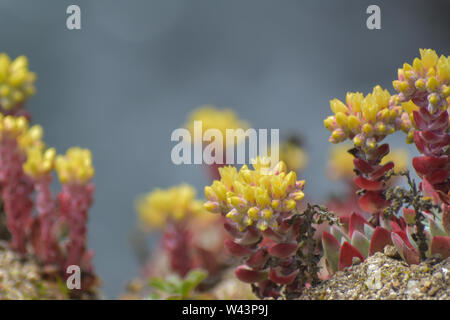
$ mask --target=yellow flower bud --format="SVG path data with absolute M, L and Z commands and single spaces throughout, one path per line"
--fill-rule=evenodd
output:
M 367 123 L 363 125 L 362 129 L 365 134 L 371 134 L 373 132 L 373 128 L 372 125 L 371 125 Z
M 334 99 L 330 101 L 330 106 L 332 111 L 336 114 L 339 112 L 346 114 L 349 112 L 348 108 L 346 107 L 344 103 L 337 99 Z
M 353 132 L 358 132 L 360 129 L 361 122 L 356 116 L 352 115 L 351 114 L 348 118 L 348 125 L 349 129 Z

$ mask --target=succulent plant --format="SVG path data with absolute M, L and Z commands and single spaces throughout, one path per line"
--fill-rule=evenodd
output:
M 384 246 L 393 244 L 391 237 L 393 233 L 404 239 L 406 235 L 403 230 L 404 222 L 402 219 L 391 220 L 389 223 L 381 218 L 381 222 L 382 226 L 378 226 L 374 227 L 358 213 L 354 212 L 350 216 L 348 230 L 335 225 L 331 226 L 330 232 L 324 231 L 322 235 L 322 244 L 327 268 L 330 274 L 350 266 L 355 262 L 354 258 L 364 261 L 368 256 L 378 252 L 383 252 Z
M 57 155 L 54 148 L 47 148 L 42 140 L 43 132 L 42 127 L 38 125 L 30 126 L 30 114 L 22 108 L 26 100 L 35 93 L 34 83 L 37 76 L 28 70 L 28 63 L 26 57 L 20 56 L 13 61 L 3 52 L 0 56 L 0 189 L 6 221 L 6 225 L 11 235 L 11 248 L 22 254 L 28 253 L 28 248 L 50 269 L 55 271 L 58 277 L 67 277 L 66 267 L 70 265 L 79 265 L 84 273 L 92 274 L 93 270 L 90 260 L 93 252 L 87 250 L 87 234 L 86 230 L 88 210 L 93 200 L 94 186 L 92 182 L 94 171 L 89 150 L 77 148 L 70 148 L 65 156 Z M 55 169 L 63 186 L 57 198 L 53 196 L 51 190 L 52 174 Z M 95 277 L 83 277 L 95 280 L 82 282 L 92 284 L 96 282 Z M 31 214 L 35 206 L 38 215 Z M 90 290 L 90 287 L 83 286 L 82 290 Z M 64 233 L 67 229 L 69 233 L 67 238 Z

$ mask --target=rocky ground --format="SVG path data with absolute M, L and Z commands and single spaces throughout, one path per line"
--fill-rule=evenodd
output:
M 31 258 L 25 259 L 13 251 L 9 250 L 7 246 L 0 243 L 0 300 L 19 300 L 50 299 L 67 299 L 67 295 L 63 291 L 61 286 L 54 282 L 50 282 L 43 279 L 40 273 L 41 267 Z
M 444 260 L 435 257 L 416 265 L 409 266 L 401 260 L 390 257 L 389 248 L 383 253 L 378 253 L 368 258 L 363 262 L 336 273 L 332 278 L 312 288 L 306 289 L 300 298 L 306 300 L 316 299 L 325 300 L 361 299 L 410 300 L 420 299 L 425 300 L 435 299 L 444 300 L 450 300 L 450 257 Z

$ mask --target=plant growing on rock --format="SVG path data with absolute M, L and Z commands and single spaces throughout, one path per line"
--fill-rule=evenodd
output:
M 96 282 L 91 263 L 92 252 L 87 250 L 86 237 L 87 212 L 93 201 L 94 186 L 91 181 L 94 174 L 90 150 L 70 147 L 65 156 L 57 155 L 54 148 L 47 148 L 42 140 L 43 130 L 39 125 L 29 126 L 30 115 L 23 107 L 24 103 L 34 92 L 35 74 L 29 71 L 27 60 L 23 55 L 13 61 L 5 54 L 0 54 L 0 189 L 4 213 L 6 217 L 6 226 L 11 236 L 11 247 L 23 255 L 28 252 L 35 253 L 47 267 L 55 270 L 57 277 L 67 277 L 66 268 L 70 265 L 78 265 L 84 273 L 81 292 L 89 292 Z M 62 188 L 56 199 L 51 191 L 52 173 L 55 169 L 62 184 Z M 31 214 L 35 206 L 37 215 Z M 69 234 L 68 238 L 64 236 L 66 229 Z
M 404 110 L 402 117 L 404 126 L 403 131 L 408 132 L 408 142 L 413 141 L 421 155 L 412 159 L 412 163 L 415 170 L 422 180 L 418 188 L 406 173 L 410 191 L 396 189 L 390 194 L 397 202 L 392 211 L 398 210 L 399 205 L 404 203 L 413 209 L 405 209 L 404 213 L 408 213 L 410 217 L 409 221 L 414 225 L 415 239 L 416 244 L 409 255 L 420 255 L 420 259 L 424 259 L 428 253 L 440 252 L 444 257 L 449 255 L 450 247 L 450 239 L 448 232 L 448 216 L 450 200 L 450 158 L 449 154 L 450 136 L 449 128 L 450 72 L 450 56 L 438 56 L 434 50 L 428 49 L 420 49 L 420 58 L 415 58 L 412 65 L 406 63 L 398 71 L 398 80 L 393 81 L 393 85 L 398 94 L 394 98 L 402 103 Z M 398 238 L 396 244 L 401 254 L 405 257 L 408 249 Z M 424 220 L 429 222 L 428 230 L 432 233 L 427 234 Z M 432 211 L 430 203 L 425 200 L 427 196 L 435 207 Z M 442 227 L 438 227 L 437 221 L 442 221 Z
M 375 214 L 377 219 L 370 220 L 373 227 L 380 228 L 377 233 L 364 221 L 358 218 L 364 227 L 363 232 L 356 232 L 353 227 L 349 227 L 349 235 L 332 228 L 333 234 L 324 233 L 323 242 L 328 264 L 335 271 L 350 264 L 353 257 L 363 259 L 374 251 L 368 250 L 372 245 L 393 243 L 405 261 L 409 263 L 417 263 L 431 254 L 438 253 L 445 257 L 449 256 L 450 244 L 447 231 L 450 165 L 448 151 L 450 141 L 448 108 L 450 64 L 449 59 L 443 56 L 439 57 L 432 49 L 420 50 L 421 57 L 414 60 L 413 66 L 406 64 L 399 71 L 399 80 L 394 81 L 394 87 L 400 94 L 390 97 L 388 92 L 376 87 L 371 95 L 364 97 L 360 94 L 347 94 L 347 105 L 337 100 L 331 100 L 331 107 L 335 114 L 325 120 L 325 127 L 333 132 L 329 140 L 334 143 L 343 141 L 349 138 L 354 140 L 355 148 L 348 151 L 356 157 L 353 161 L 357 176 L 353 182 L 363 190 L 356 191 L 360 196 L 358 203 L 362 210 Z M 388 188 L 387 180 L 393 175 L 394 162 L 381 165 L 381 160 L 389 151 L 389 145 L 377 145 L 386 135 L 401 130 L 408 133 L 407 141 L 413 141 L 423 156 L 413 158 L 413 165 L 422 180 L 419 189 L 406 173 L 410 191 L 399 188 Z M 395 216 L 403 206 L 403 217 Z M 356 220 L 354 213 L 350 219 Z
M 364 97 L 362 93 L 347 93 L 346 104 L 336 99 L 330 101 L 331 108 L 334 114 L 324 120 L 325 127 L 332 132 L 329 141 L 333 143 L 338 143 L 349 139 L 353 140 L 354 148 L 348 151 L 354 156 L 353 162 L 356 175 L 354 182 L 360 189 L 358 203 L 361 209 L 372 214 L 372 223 L 377 226 L 380 212 L 389 204 L 384 195 L 386 185 L 384 177 L 386 173 L 394 168 L 394 162 L 389 162 L 381 165 L 382 160 L 389 152 L 389 144 L 379 144 L 386 136 L 393 133 L 401 128 L 402 123 L 398 120 L 402 113 L 402 108 L 394 104 L 388 91 L 376 86 L 371 94 Z
M 212 213 L 218 213 L 226 217 L 224 228 L 232 238 L 225 241 L 225 247 L 232 256 L 242 259 L 244 263 L 236 268 L 235 273 L 240 280 L 252 284 L 255 293 L 259 298 L 268 297 L 279 298 L 283 292 L 288 298 L 298 295 L 304 286 L 318 281 L 317 273 L 318 251 L 317 243 L 314 239 L 314 229 L 313 225 L 324 221 L 335 222 L 334 218 L 322 207 L 308 205 L 307 209 L 301 213 L 298 209 L 299 203 L 304 197 L 305 180 L 298 180 L 294 171 L 287 172 L 283 161 L 270 168 L 270 160 L 257 158 L 253 163 L 253 171 L 244 165 L 239 171 L 234 167 L 228 166 L 219 169 L 221 180 L 215 180 L 211 186 L 205 187 L 205 195 L 208 200 L 205 204 L 205 208 Z
M 450 213 L 449 206 L 442 201 L 436 191 L 426 179 L 422 181 L 422 190 L 419 189 L 406 171 L 399 174 L 406 177 L 408 182 L 409 188 L 408 190 L 398 187 L 389 189 L 386 196 L 392 200 L 392 205 L 384 210 L 388 217 L 392 217 L 402 208 L 402 213 L 405 221 L 404 232 L 408 237 L 392 236 L 392 240 L 399 253 L 406 262 L 410 264 L 417 264 L 422 260 L 435 254 L 440 254 L 444 259 L 450 256 Z

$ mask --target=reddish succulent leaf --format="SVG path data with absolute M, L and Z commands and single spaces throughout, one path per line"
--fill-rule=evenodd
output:
M 354 165 L 360 172 L 364 174 L 368 174 L 373 171 L 373 166 L 370 164 L 365 160 L 358 158 L 354 158 L 353 161 Z
M 299 271 L 298 269 L 286 275 L 279 274 L 275 268 L 271 268 L 269 274 L 269 279 L 275 283 L 287 285 L 292 283 L 296 277 L 298 275 Z
M 361 215 L 355 212 L 353 212 L 350 217 L 349 226 L 349 234 L 351 238 L 352 236 L 354 231 L 357 230 L 362 233 L 364 233 L 364 224 L 368 223 L 367 222 Z
M 450 236 L 434 236 L 432 240 L 430 248 L 430 252 L 432 255 L 435 254 L 440 254 L 444 260 L 450 256 Z
M 420 135 L 420 133 L 419 131 L 415 131 L 414 134 L 414 142 L 416 146 L 420 153 L 426 154 L 425 145 L 424 141 L 423 140 Z
M 260 248 L 246 261 L 246 265 L 247 265 L 252 268 L 256 268 L 255 269 L 263 267 L 267 261 L 269 257 L 269 255 L 266 249 L 264 248 Z
M 226 239 L 224 243 L 226 249 L 230 255 L 237 257 L 246 257 L 252 254 L 253 250 L 236 243 L 230 239 Z
M 370 245 L 369 241 L 362 233 L 355 229 L 352 235 L 351 244 L 361 253 L 364 258 L 367 258 L 369 251 L 369 245 Z
M 332 225 L 330 229 L 331 234 L 336 238 L 339 244 L 342 243 L 342 238 L 347 241 L 350 242 L 350 238 L 349 237 L 344 231 L 344 230 L 339 227 L 335 226 L 337 225 Z M 348 222 L 347 224 L 347 229 L 348 227 Z M 348 216 L 347 218 L 349 218 Z
M 243 236 L 238 240 L 239 244 L 245 245 L 249 245 L 254 244 L 260 241 L 261 237 L 261 235 L 260 231 L 256 228 L 252 226 L 250 227 L 249 227 L 243 232 Z
M 422 130 L 421 133 L 422 138 L 427 142 L 431 144 L 433 144 L 437 142 L 442 141 L 444 137 L 444 135 L 430 130 Z
M 448 170 L 441 169 L 434 171 L 432 174 L 428 175 L 426 175 L 426 179 L 430 182 L 429 183 L 433 185 L 441 183 L 445 181 L 450 174 L 450 171 Z
M 377 180 L 375 181 L 367 179 L 362 176 L 358 176 L 354 179 L 354 183 L 360 188 L 372 191 L 376 191 L 384 189 L 383 188 L 383 181 L 381 180 Z
M 358 204 L 362 210 L 363 210 L 370 213 L 375 213 L 379 211 L 385 207 L 389 205 L 389 202 L 384 199 L 380 194 L 379 192 L 371 191 L 367 191 L 365 194 L 358 199 Z
M 375 150 L 374 156 L 380 159 L 387 155 L 389 153 L 390 147 L 389 149 L 389 144 L 386 143 L 381 145 Z
M 429 224 L 429 231 L 432 237 L 439 236 L 447 236 L 447 234 L 443 228 L 439 223 L 436 223 L 436 222 L 432 215 L 428 216 L 427 216 Z
M 442 220 L 442 224 L 447 234 L 450 234 L 450 206 L 443 204 L 442 207 L 443 207 Z
M 395 233 L 391 233 L 391 238 L 394 245 L 401 256 L 408 264 L 418 264 L 420 260 L 420 256 L 418 252 L 415 250 L 409 247 L 399 234 Z
M 382 177 L 390 170 L 394 168 L 394 164 L 393 162 L 389 162 L 381 166 L 375 170 L 370 174 L 370 178 L 374 180 L 376 180 Z
M 418 111 L 413 111 L 413 115 L 415 124 L 418 129 L 420 130 L 424 130 L 428 129 L 428 125 L 427 124 L 424 120 L 421 115 Z
M 324 254 L 327 262 L 330 268 L 335 272 L 338 270 L 339 262 L 340 248 L 340 244 L 339 242 L 333 235 L 326 231 L 325 230 L 322 234 L 322 245 L 324 250 Z
M 369 255 L 373 255 L 376 252 L 383 252 L 385 246 L 388 245 L 392 245 L 391 235 L 390 231 L 384 228 L 377 226 L 372 236 L 369 249 Z
M 267 228 L 263 233 L 264 236 L 269 238 L 274 241 L 279 242 L 283 240 L 282 234 L 281 236 L 278 232 L 276 232 L 270 228 Z
M 423 156 L 413 157 L 412 163 L 414 168 L 417 172 L 418 174 L 425 175 L 430 173 L 434 170 L 438 168 L 444 168 L 448 166 L 450 161 L 448 156 L 435 157 Z
M 275 257 L 280 258 L 286 258 L 295 254 L 299 245 L 296 243 L 279 243 L 269 248 L 269 254 Z
M 352 265 L 353 259 L 355 257 L 359 258 L 362 262 L 364 259 L 360 252 L 348 242 L 344 242 L 340 250 L 339 263 L 338 269 L 341 270 Z
M 407 233 L 404 231 L 398 231 L 394 232 L 391 233 L 394 233 L 399 236 L 402 240 L 409 248 L 413 249 L 413 245 L 410 243 Z
M 243 233 L 238 230 L 238 229 L 233 226 L 228 222 L 225 222 L 224 224 L 224 228 L 227 232 L 230 235 L 234 238 L 239 238 L 243 236 Z
M 242 281 L 247 283 L 251 283 L 260 282 L 267 279 L 268 274 L 267 271 L 260 271 L 251 269 L 244 265 L 240 265 L 242 266 L 237 267 L 234 272 L 237 278 Z
M 439 195 L 427 179 L 423 179 L 421 183 L 421 188 L 424 195 L 430 197 L 432 200 L 434 204 L 439 205 L 441 202 Z
M 439 130 L 444 129 L 448 127 L 448 113 L 444 112 L 443 112 L 430 124 L 428 129 L 433 130 Z M 422 130 L 424 129 L 419 129 Z
M 420 116 L 422 117 L 424 122 L 428 124 L 429 123 L 433 120 L 433 118 L 429 111 L 428 112 L 427 108 L 420 108 L 419 110 L 413 111 L 415 112 L 419 112 Z M 424 94 L 423 98 L 426 100 L 426 95 Z
M 404 231 L 399 225 L 396 221 L 390 220 L 389 223 L 390 223 L 390 227 L 393 232 L 400 232 Z
M 195 246 L 195 254 L 194 265 L 199 268 L 203 268 L 207 270 L 209 274 L 214 274 L 217 272 L 218 266 L 218 262 L 216 258 L 216 255 L 211 251 L 198 246 Z
M 408 224 L 414 224 L 415 222 L 415 210 L 413 209 L 407 208 L 403 208 L 403 217 Z

